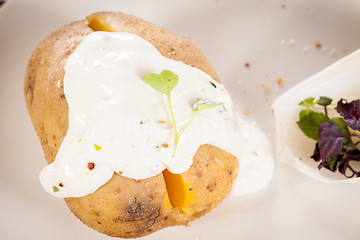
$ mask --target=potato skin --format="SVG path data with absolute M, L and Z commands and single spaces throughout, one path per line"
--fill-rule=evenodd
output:
M 190 202 L 190 208 L 195 210 L 192 214 L 187 217 L 190 221 L 200 217 L 209 212 L 217 206 L 231 190 L 233 179 L 237 176 L 238 170 L 238 162 L 236 157 L 212 145 L 205 144 L 199 147 L 193 159 L 193 164 L 188 171 L 182 173 L 183 178 L 189 183 L 196 198 Z
M 165 227 L 183 224 L 187 224 L 187 219 L 180 213 L 164 206 L 165 183 L 161 174 L 151 178 L 136 181 L 119 175 L 114 173 L 113 177 L 104 185 L 94 193 L 80 198 L 67 198 L 66 202 L 68 206 L 76 216 L 89 226 L 103 233 L 113 237 L 134 238 L 146 235 Z
M 164 180 L 161 174 L 150 178 L 138 181 L 114 174 L 111 180 L 106 183 L 94 193 L 80 198 L 68 198 L 64 200 L 72 212 L 87 225 L 102 233 L 115 237 L 129 238 L 142 237 L 166 227 L 176 225 L 187 225 L 189 221 L 201 216 L 208 212 L 221 202 L 230 190 L 233 179 L 236 175 L 237 161 L 235 157 L 219 149 L 209 145 L 205 145 L 199 148 L 194 158 L 194 163 L 183 176 L 191 185 L 198 198 L 191 203 L 195 213 L 190 217 L 179 213 L 178 209 L 168 208 L 164 203 L 166 189 Z M 87 20 L 71 23 L 57 30 L 40 43 L 34 51 L 29 61 L 25 77 L 24 88 L 25 98 L 30 116 L 41 143 L 47 163 L 53 162 L 68 129 L 68 107 L 63 90 L 64 66 L 69 55 L 72 54 L 84 37 L 93 31 L 88 27 Z M 184 38 L 177 36 L 136 17 L 120 13 L 110 12 L 100 12 L 96 14 L 104 18 L 115 30 L 127 32 L 140 36 L 155 46 L 163 56 L 170 58 L 201 69 L 218 81 L 218 77 L 206 58 L 194 44 Z M 224 163 L 223 165 L 219 164 L 215 158 Z

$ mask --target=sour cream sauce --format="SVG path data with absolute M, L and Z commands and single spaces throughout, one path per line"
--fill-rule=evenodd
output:
M 138 36 L 122 32 L 111 33 L 107 32 L 94 32 L 86 37 L 69 57 L 65 66 L 64 90 L 69 108 L 69 128 L 54 162 L 45 167 L 40 174 L 40 180 L 45 190 L 56 197 L 80 197 L 93 193 L 110 179 L 114 172 L 133 179 L 145 179 L 159 174 L 166 168 L 173 173 L 183 173 L 193 164 L 192 158 L 201 144 L 212 144 L 236 156 L 239 162 L 238 176 L 234 183 L 231 195 L 238 196 L 249 194 L 263 188 L 271 178 L 273 170 L 273 150 L 265 135 L 253 125 L 242 120 L 234 110 L 231 98 L 223 85 L 218 83 L 201 70 L 162 56 L 154 46 Z M 172 158 L 174 145 L 174 132 L 165 95 L 158 92 L 144 82 L 144 76 L 149 73 L 159 73 L 166 68 L 179 76 L 178 84 L 170 94 L 178 131 L 187 123 L 194 113 L 193 104 L 199 101 L 212 101 L 224 105 L 202 111 L 184 131 L 178 143 L 176 154 Z

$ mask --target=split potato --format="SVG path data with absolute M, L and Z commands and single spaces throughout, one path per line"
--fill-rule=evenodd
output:
M 114 173 L 113 177 L 95 192 L 83 197 L 65 199 L 66 203 L 72 212 L 83 222 L 90 227 L 100 232 L 113 237 L 130 238 L 142 237 L 166 227 L 177 225 L 188 225 L 188 222 L 204 215 L 212 210 L 224 199 L 231 189 L 232 183 L 237 174 L 238 162 L 234 156 L 216 147 L 209 145 L 201 145 L 193 158 L 193 164 L 188 171 L 181 174 L 172 174 L 166 170 L 161 174 L 150 178 L 137 181 Z M 180 61 L 200 69 L 219 81 L 216 73 L 200 50 L 187 39 L 177 36 L 136 17 L 120 13 L 110 12 L 100 12 L 92 15 L 86 20 L 74 22 L 59 29 L 50 35 L 37 46 L 29 61 L 26 73 L 24 86 L 25 98 L 30 116 L 41 143 L 47 162 L 52 163 L 68 130 L 68 107 L 63 87 L 64 71 L 64 66 L 68 57 L 76 48 L 85 36 L 96 30 L 128 32 L 139 36 L 151 43 L 163 56 Z

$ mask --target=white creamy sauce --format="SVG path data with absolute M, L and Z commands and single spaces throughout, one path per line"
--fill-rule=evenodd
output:
M 254 126 L 240 119 L 234 110 L 231 98 L 223 85 L 218 83 L 205 73 L 200 70 L 162 56 L 155 47 L 140 37 L 127 33 L 94 32 L 86 37 L 68 59 L 65 67 L 64 90 L 69 108 L 69 128 L 54 162 L 44 168 L 40 174 L 40 180 L 46 191 L 57 197 L 80 197 L 94 192 L 111 178 L 114 172 L 133 179 L 144 179 L 160 174 L 165 168 L 174 173 L 181 173 L 189 169 L 192 164 L 192 159 L 199 146 L 207 143 L 218 147 L 236 156 L 239 162 L 239 172 L 233 188 L 232 195 L 237 196 L 249 194 L 263 188 L 271 178 L 273 170 L 273 156 L 272 147 L 263 133 Z M 192 106 L 197 101 L 206 100 L 223 104 L 224 105 L 202 111 L 191 123 L 182 134 L 177 147 L 176 153 L 173 158 L 174 132 L 165 95 L 158 92 L 144 82 L 144 76 L 148 73 L 159 73 L 166 68 L 179 76 L 178 84 L 171 93 L 171 99 L 178 130 L 187 123 L 194 113 Z

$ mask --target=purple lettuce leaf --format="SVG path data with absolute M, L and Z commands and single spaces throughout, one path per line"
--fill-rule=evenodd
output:
M 319 170 L 321 168 L 330 161 L 331 157 L 335 155 L 340 153 L 342 150 L 343 145 L 344 135 L 338 126 L 338 125 L 330 121 L 327 121 L 319 126 L 319 137 L 318 146 L 322 162 L 319 166 Z
M 337 104 L 336 110 L 344 119 L 345 123 L 351 128 L 355 130 L 359 130 L 360 132 L 360 100 L 355 100 L 349 103 L 344 99 L 340 99 Z
M 360 151 L 357 149 L 348 151 L 343 161 L 340 163 L 338 168 L 340 173 L 341 173 L 348 178 L 352 178 L 355 174 L 358 178 L 360 176 L 360 172 L 356 172 L 349 164 L 350 161 L 360 161 Z M 353 173 L 351 175 L 347 175 L 347 170 L 349 170 Z
M 315 162 L 317 162 L 321 160 L 320 150 L 319 149 L 318 143 L 317 141 L 312 157 L 311 155 L 312 160 L 313 158 Z

